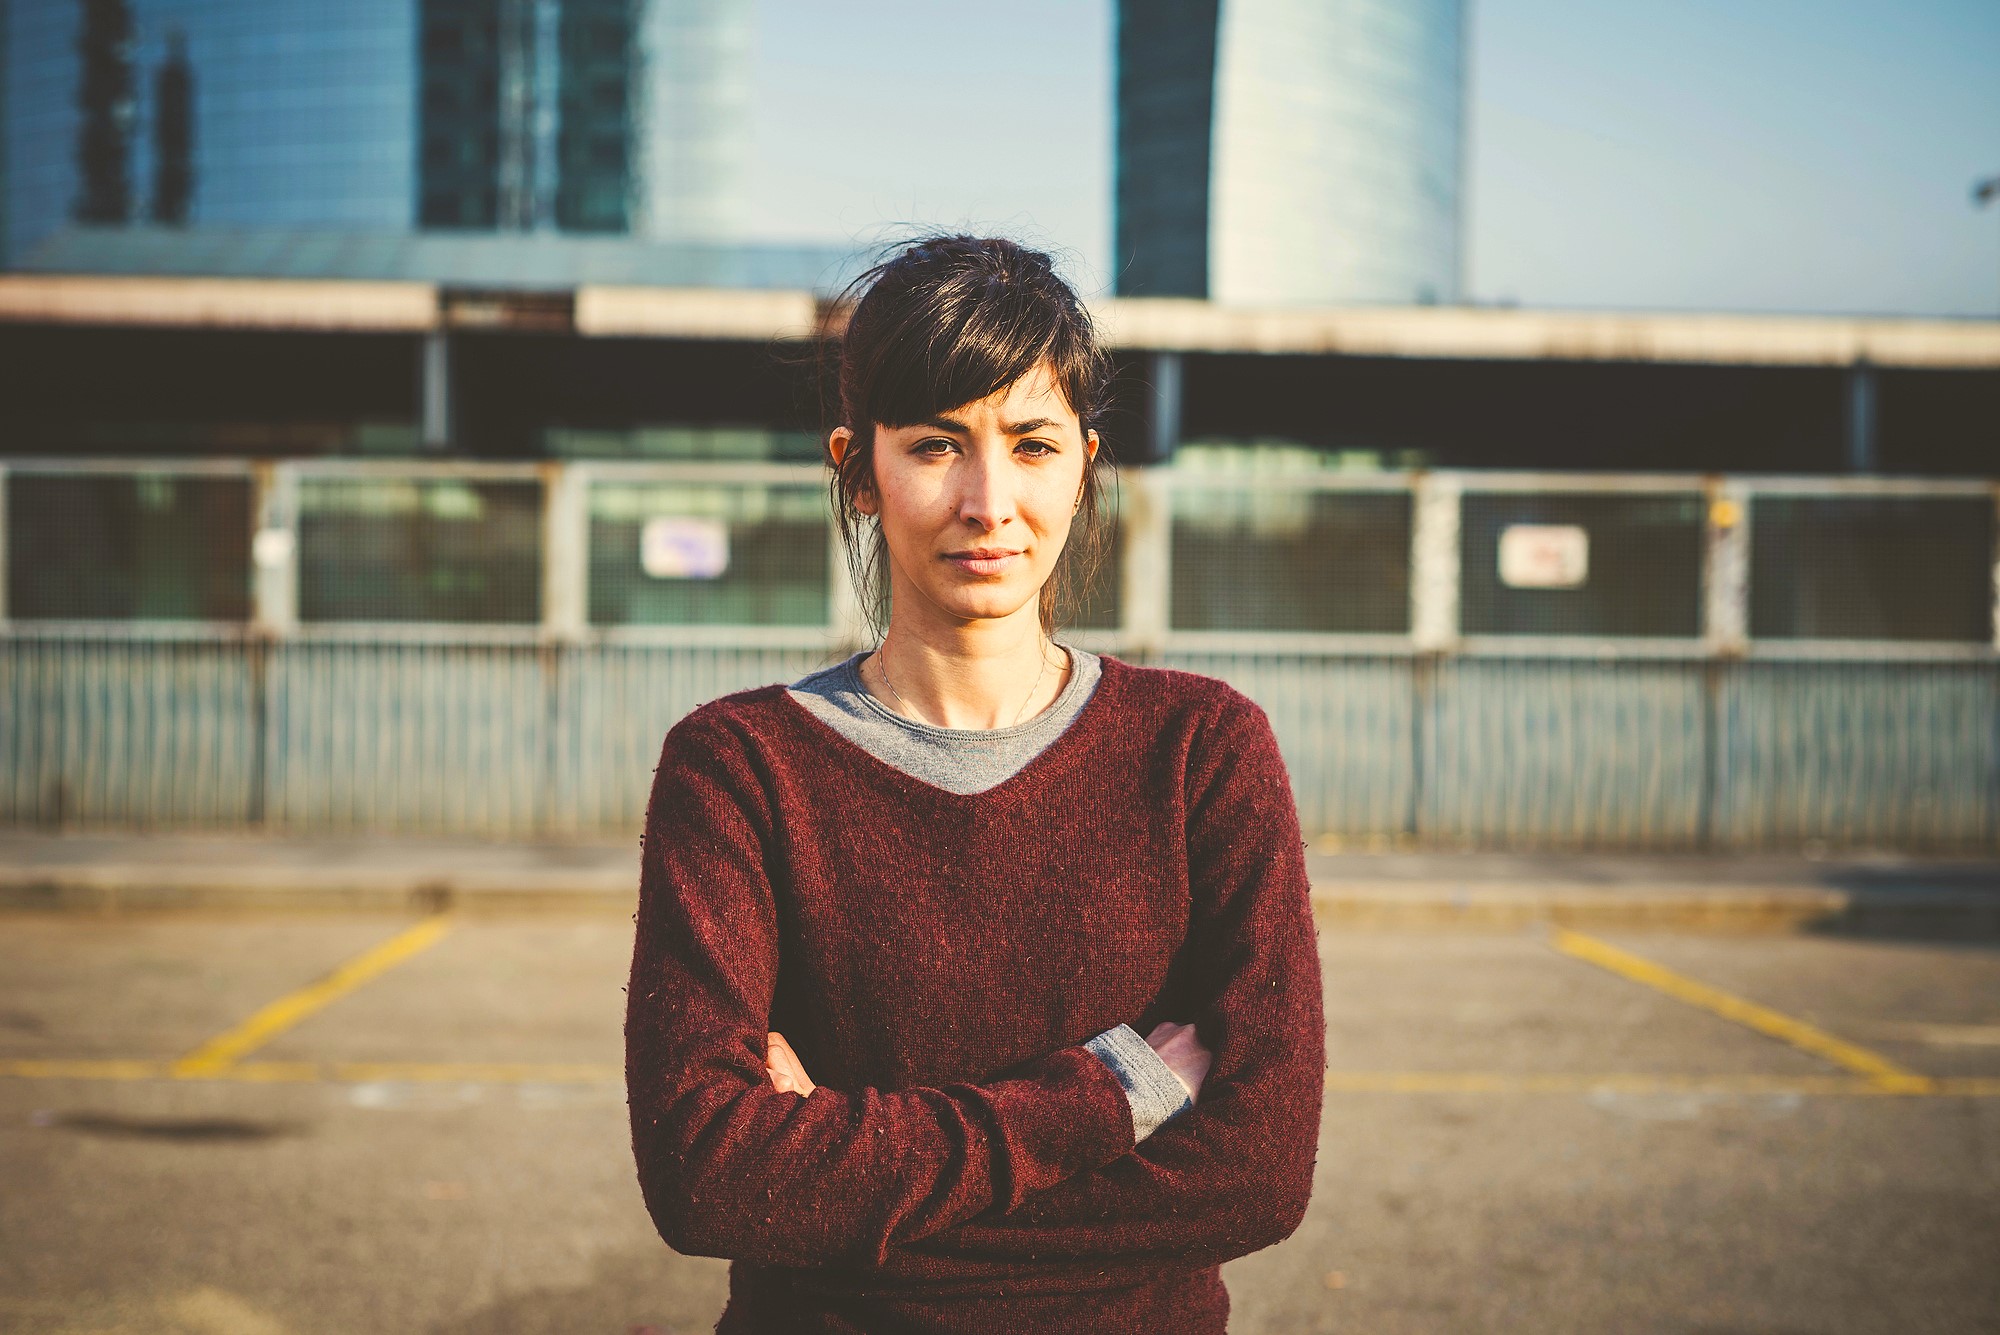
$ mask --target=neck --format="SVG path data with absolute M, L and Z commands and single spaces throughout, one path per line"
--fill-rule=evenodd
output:
M 1069 667 L 1066 652 L 1045 638 L 1031 604 L 1027 616 L 942 633 L 922 630 L 893 618 L 880 646 L 863 661 L 860 672 L 865 686 L 890 709 L 934 726 L 973 730 L 1002 728 L 1031 719 L 1052 703 L 1068 679 Z

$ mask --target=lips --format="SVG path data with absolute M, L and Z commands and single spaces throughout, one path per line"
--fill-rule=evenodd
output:
M 946 559 L 965 572 L 978 575 L 994 575 L 1006 573 L 1024 558 L 1021 552 L 1012 552 L 1001 555 L 981 556 L 948 554 Z

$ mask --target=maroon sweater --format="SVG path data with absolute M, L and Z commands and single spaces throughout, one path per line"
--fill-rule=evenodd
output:
M 1222 1331 L 1227 1307 L 1218 1264 L 1279 1242 L 1300 1225 L 1312 1188 L 1326 1062 L 1320 976 L 1298 816 L 1285 767 L 1264 711 L 1220 679 L 1105 657 L 1098 689 L 1065 731 L 1014 775 L 982 793 L 952 794 L 888 764 L 837 732 L 775 685 L 735 692 L 696 708 L 668 731 L 649 806 L 625 1031 L 632 1142 L 644 1201 L 663 1239 L 680 1253 L 733 1258 L 730 1307 L 719 1330 L 829 1329 Z M 1215 1057 L 1196 1104 L 1139 1143 L 1119 1078 L 1081 1043 L 1122 1021 L 1144 1034 L 1161 1020 L 1192 1021 Z M 809 1097 L 773 1088 L 764 1066 L 767 1031 L 784 1033 L 818 1087 Z

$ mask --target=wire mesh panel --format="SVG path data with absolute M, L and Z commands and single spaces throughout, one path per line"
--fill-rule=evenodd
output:
M 1993 635 L 1994 504 L 1987 496 L 1759 496 L 1751 500 L 1750 626 L 1752 638 L 1802 638 L 1990 642 Z
M 1548 635 L 1695 638 L 1700 635 L 1705 502 L 1701 492 L 1676 493 L 1558 494 L 1510 492 L 1465 493 L 1461 513 L 1461 611 L 1463 632 L 1469 635 Z
M 167 619 L 231 621 L 248 619 L 251 598 L 250 547 L 252 496 L 250 478 L 145 472 L 132 474 L 52 475 L 13 473 L 7 482 L 7 614 L 18 619 Z
M 1170 622 L 1172 629 L 1402 634 L 1409 630 L 1410 495 L 1403 491 L 1345 492 L 1305 487 L 1233 486 L 1219 480 L 1213 487 L 1176 489 L 1173 500 Z
M 530 480 L 479 480 L 450 477 L 307 477 L 299 487 L 299 616 L 305 622 L 534 623 L 541 617 L 541 483 Z
M 589 487 L 589 620 L 596 625 L 661 625 L 824 626 L 830 621 L 829 542 L 830 509 L 824 490 L 813 484 L 598 481 Z

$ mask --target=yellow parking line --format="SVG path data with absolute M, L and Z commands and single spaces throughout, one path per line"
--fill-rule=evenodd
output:
M 163 1062 L 136 1060 L 16 1059 L 0 1062 L 0 1075 L 34 1079 L 141 1080 L 165 1078 L 168 1074 L 168 1064 Z
M 1707 985 L 1596 938 L 1560 927 L 1554 929 L 1551 943 L 1555 949 L 1778 1040 L 1861 1075 L 1882 1092 L 1919 1094 L 1931 1092 L 1934 1081 L 1870 1050 L 1834 1036 L 1810 1024 Z
M 174 1063 L 171 1072 L 177 1078 L 208 1078 L 227 1071 L 247 1054 L 342 996 L 429 947 L 446 935 L 452 925 L 449 914 L 433 914 L 388 940 L 351 959 L 316 982 L 269 1003 L 240 1024 L 200 1045 Z

